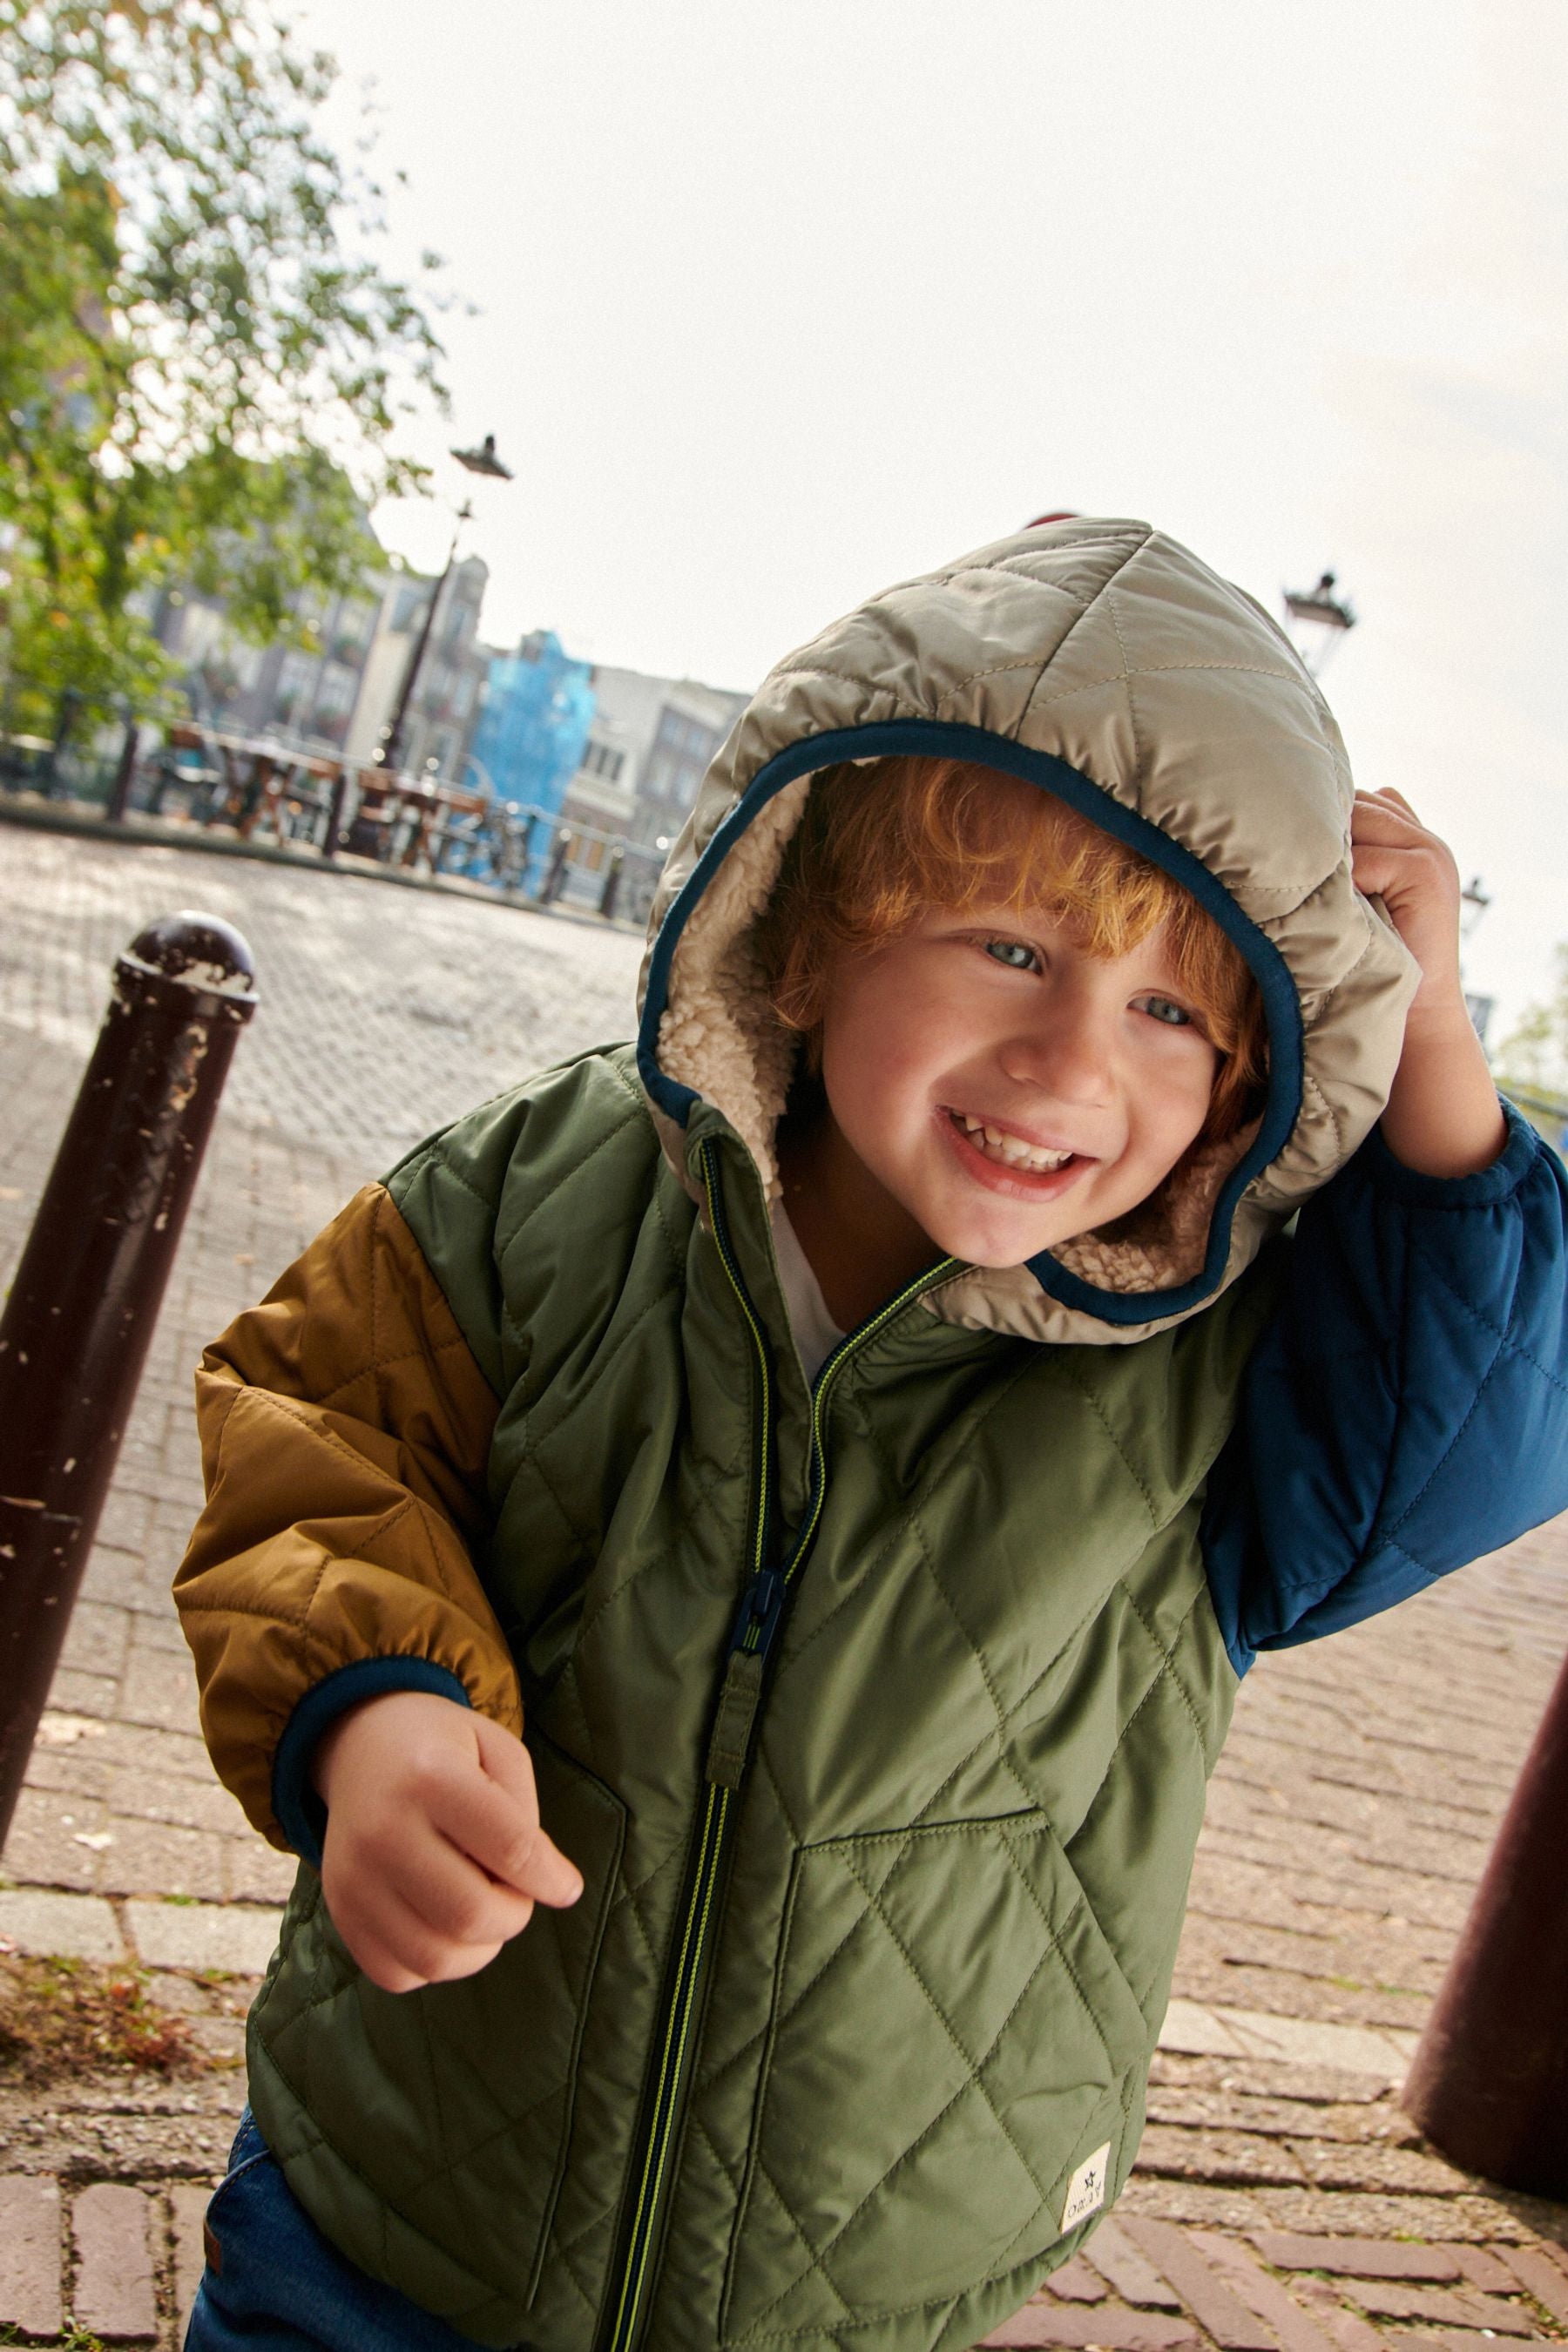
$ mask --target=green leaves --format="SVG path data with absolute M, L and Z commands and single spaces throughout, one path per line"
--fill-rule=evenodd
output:
M 1495 1057 L 1501 1085 L 1544 1092 L 1568 1101 L 1568 942 L 1555 949 L 1555 984 L 1548 999 L 1527 1005 L 1511 1033 L 1498 1048 Z
M 160 667 L 145 615 L 158 584 L 178 575 L 225 587 L 243 627 L 276 635 L 300 587 L 343 582 L 366 553 L 363 514 L 380 497 L 415 488 L 425 472 L 392 446 L 402 418 L 445 398 L 428 295 L 384 274 L 368 248 L 383 191 L 323 142 L 313 121 L 337 70 L 329 57 L 300 50 L 252 0 L 0 0 L 0 561 L 10 569 L 0 614 L 15 670 L 103 692 L 150 684 Z

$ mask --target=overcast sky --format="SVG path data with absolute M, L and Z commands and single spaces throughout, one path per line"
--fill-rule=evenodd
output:
M 542 624 L 590 657 L 747 688 L 783 653 L 869 593 L 1058 508 L 1151 519 L 1269 603 L 1331 564 L 1363 617 L 1324 678 L 1363 785 L 1397 784 L 1494 898 L 1467 954 L 1468 983 L 1500 998 L 1500 1026 L 1549 982 L 1552 944 L 1568 937 L 1568 13 L 1558 0 L 305 0 L 299 26 L 342 64 L 342 126 L 369 79 L 382 119 L 378 164 L 409 173 L 393 209 L 393 259 L 435 247 L 479 315 L 447 317 L 452 426 L 424 435 L 423 455 L 492 432 L 517 480 L 476 488 L 469 544 L 491 567 L 484 634 L 500 645 Z M 434 569 L 466 477 L 439 455 L 440 502 L 378 516 L 386 543 Z

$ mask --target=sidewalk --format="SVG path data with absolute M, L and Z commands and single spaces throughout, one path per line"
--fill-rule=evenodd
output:
M 293 1866 L 258 1840 L 208 1768 L 167 1584 L 200 1498 L 188 1381 L 201 1345 L 257 1295 L 353 1191 L 427 1129 L 539 1063 L 630 1028 L 636 940 L 452 894 L 391 894 L 353 876 L 6 828 L 0 842 L 0 1281 L 8 1278 L 100 1014 L 113 954 L 151 915 L 194 903 L 237 922 L 257 951 L 263 1005 L 240 1048 L 3 1868 L 0 1940 L 150 1969 L 150 1996 L 188 2014 L 216 2070 L 172 2077 L 99 2075 L 26 2095 L 0 2071 L 0 2320 L 52 2341 L 67 2308 L 107 2342 L 167 2341 L 199 2267 L 199 2216 L 238 2114 L 237 2017 L 269 1950 Z M 1568 2210 L 1501 2193 L 1457 2171 L 1422 2143 L 1393 2100 L 1553 1675 L 1568 1626 L 1568 1522 L 1556 1523 L 1384 1620 L 1261 1664 L 1247 1679 L 1210 1804 L 1139 2168 L 1111 2224 L 996 2343 L 1094 2344 L 1147 2352 L 1189 2341 L 1231 2352 L 1375 2352 L 1385 2342 L 1568 2337 Z

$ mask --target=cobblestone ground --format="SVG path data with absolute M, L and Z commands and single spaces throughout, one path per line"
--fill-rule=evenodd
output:
M 169 2341 L 199 2269 L 200 2213 L 239 2109 L 238 2015 L 269 1950 L 291 1867 L 257 1839 L 207 1767 L 168 1581 L 200 1497 L 188 1382 L 200 1346 L 272 1278 L 349 1193 L 422 1133 L 547 1059 L 629 1031 L 638 942 L 591 925 L 304 869 L 39 834 L 0 825 L 0 1278 L 8 1280 L 102 1009 L 112 955 L 153 915 L 192 905 L 237 921 L 256 949 L 263 1005 L 239 1049 L 0 1880 L 0 1947 L 135 1961 L 152 1971 L 152 1997 L 191 2013 L 211 2070 L 184 2079 L 87 2077 L 43 2095 L 0 2081 L 0 2315 L 30 2340 L 56 2340 L 66 2311 L 109 2341 Z M 1552 1678 L 1568 1622 L 1568 1526 L 1560 1521 L 1369 1627 L 1261 1663 L 1247 1680 L 1211 1801 L 1140 2163 L 1113 2221 L 994 2343 L 1116 2346 L 1148 2352 L 1190 2341 L 1235 2352 L 1376 2352 L 1383 2342 L 1476 2344 L 1479 2336 L 1568 2338 L 1568 2210 L 1503 2193 L 1455 2169 L 1413 2131 L 1394 2097 Z

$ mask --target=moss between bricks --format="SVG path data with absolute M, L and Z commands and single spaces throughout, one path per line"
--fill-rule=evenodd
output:
M 47 2340 L 56 2352 L 108 2352 L 101 2339 L 86 2329 L 79 2326 L 68 2315 L 63 2332 Z M 21 2346 L 24 2340 L 16 2325 L 8 2323 L 0 2327 L 0 2347 Z M 26 2340 L 35 2345 L 40 2340 L 35 2337 Z
M 121 2068 L 171 2075 L 207 2071 L 213 2063 L 197 2044 L 187 2018 L 148 2002 L 146 1969 L 106 1967 L 75 1958 L 0 1956 L 0 2077 L 39 2086 L 89 2069 Z

